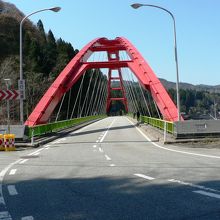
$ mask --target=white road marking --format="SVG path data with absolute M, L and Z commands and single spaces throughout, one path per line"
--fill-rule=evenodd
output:
M 104 119 L 97 121 L 82 128 L 76 131 L 71 132 L 70 134 L 79 133 L 88 128 L 95 125 L 96 124 L 97 124 L 103 121 Z
M 97 144 L 99 141 L 100 140 L 96 140 Z
M 29 159 L 24 159 L 20 161 L 19 164 L 23 164 L 27 162 Z
M 43 149 L 47 150 L 51 148 L 50 147 L 46 147 Z
M 18 193 L 15 187 L 15 185 L 9 185 L 7 186 L 9 194 L 9 195 L 14 196 L 14 195 L 18 195 Z
M 3 169 L 0 173 L 0 204 L 2 207 L 3 205 L 5 209 L 7 209 L 5 201 L 3 194 L 2 185 L 4 177 L 8 171 L 9 170 L 13 167 L 12 166 L 16 165 L 17 164 L 22 160 L 20 159 L 13 162 Z M 10 213 L 7 211 L 2 211 L 4 212 L 0 212 L 0 219 L 5 220 L 12 220 Z
M 198 191 L 194 191 L 192 192 L 196 193 L 207 196 L 214 198 L 220 199 L 220 194 L 217 194 L 204 191 L 200 190 L 196 190 Z
M 34 220 L 34 217 L 32 216 L 25 216 L 27 217 L 22 217 L 21 220 Z
M 53 142 L 51 142 L 51 144 L 55 144 L 60 143 L 61 139 L 57 140 Z
M 10 213 L 7 211 L 2 211 L 4 212 L 0 212 L 0 219 L 5 220 L 12 220 Z
M 143 174 L 133 174 L 136 176 L 149 180 L 154 180 L 155 178 L 148 176 L 147 176 Z
M 43 147 L 46 148 L 52 146 L 48 144 Z
M 15 174 L 17 171 L 17 169 L 12 169 L 9 173 L 9 175 L 15 175 Z
M 103 141 L 107 134 L 109 130 L 115 121 L 115 118 L 104 133 L 103 137 L 101 138 L 100 143 L 103 142 Z
M 117 165 L 114 164 L 110 164 L 110 167 L 115 167 Z
M 152 142 L 152 140 L 146 135 L 137 127 L 134 124 L 134 123 L 127 118 L 126 119 L 133 125 L 134 125 L 137 130 L 141 133 L 143 137 L 146 137 L 144 138 L 148 140 L 146 141 L 150 141 L 154 146 L 159 148 L 165 150 L 177 153 L 185 154 L 190 155 L 204 157 L 218 159 L 220 159 L 220 156 L 209 155 L 203 154 L 194 153 L 185 151 L 176 150 L 160 146 L 159 144 Z
M 35 155 L 37 153 L 45 149 L 46 148 L 43 148 L 39 149 L 27 155 L 30 156 Z
M 105 154 L 106 161 L 107 160 L 111 160 L 111 158 L 107 155 Z
M 93 145 L 93 148 L 96 148 L 97 146 L 98 145 Z
M 104 152 L 102 148 L 100 147 L 99 146 L 99 150 L 102 154 Z
M 39 152 L 37 152 L 31 155 L 37 156 L 41 153 Z
M 219 190 L 217 190 L 210 188 L 200 185 L 195 184 L 182 181 L 174 179 L 170 179 L 167 181 L 171 182 L 176 183 L 183 185 L 185 185 L 200 189 L 214 192 L 220 192 Z

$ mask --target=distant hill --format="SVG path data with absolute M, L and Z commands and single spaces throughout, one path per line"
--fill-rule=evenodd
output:
M 192 85 L 194 84 L 180 82 L 179 87 L 181 88 L 179 89 L 188 90 L 205 91 L 207 91 L 213 93 L 220 93 L 220 85 L 216 85 L 214 86 L 199 84 L 201 85 Z M 176 89 L 176 84 L 175 82 L 171 82 L 164 79 L 160 78 L 161 83 L 163 84 L 166 89 Z

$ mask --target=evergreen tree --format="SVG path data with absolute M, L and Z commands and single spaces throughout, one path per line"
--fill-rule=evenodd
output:
M 40 19 L 37 23 L 37 29 L 38 29 L 43 41 L 43 44 L 47 43 L 46 42 L 46 36 L 43 24 L 41 20 Z

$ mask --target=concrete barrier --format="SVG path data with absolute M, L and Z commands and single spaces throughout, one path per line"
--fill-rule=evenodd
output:
M 187 120 L 189 121 L 174 122 L 174 135 L 178 138 L 184 138 L 209 137 L 211 136 L 216 137 L 220 137 L 220 120 Z

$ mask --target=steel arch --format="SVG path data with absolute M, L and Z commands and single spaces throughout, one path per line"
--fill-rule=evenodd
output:
M 165 120 L 174 121 L 178 120 L 177 108 L 171 99 L 163 86 L 153 71 L 138 51 L 128 40 L 123 37 L 118 37 L 113 40 L 109 40 L 105 38 L 99 38 L 95 39 L 89 43 L 73 58 L 56 79 L 49 88 L 30 115 L 24 125 L 33 126 L 39 124 L 43 124 L 48 122 L 49 118 L 62 97 L 76 82 L 83 73 L 87 70 L 93 68 L 100 68 L 119 69 L 123 67 L 127 67 L 131 69 L 138 79 L 144 88 L 150 91 L 162 115 Z M 128 55 L 130 56 L 130 60 L 120 61 L 112 59 L 108 61 L 102 62 L 88 62 L 89 58 L 93 52 L 105 51 L 109 54 L 116 54 L 122 50 L 127 51 Z

